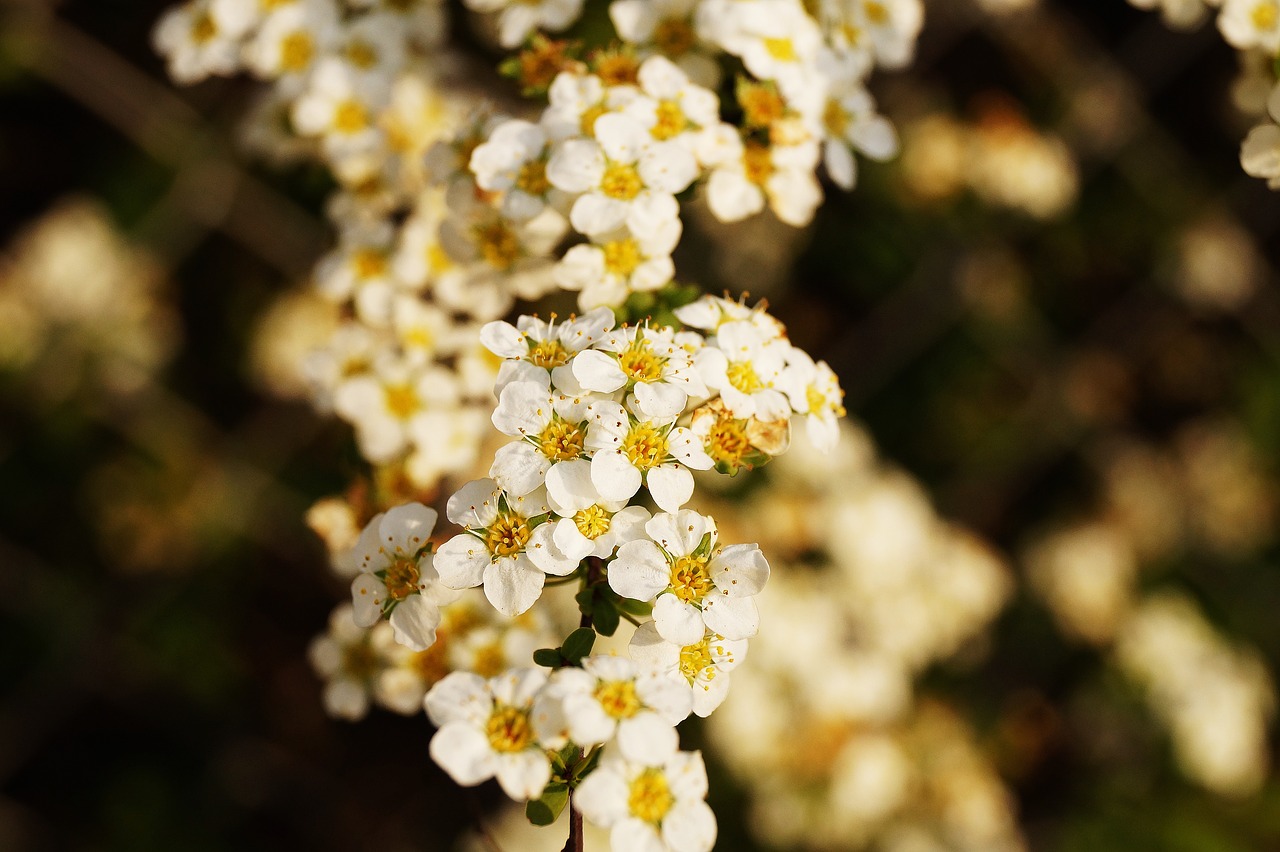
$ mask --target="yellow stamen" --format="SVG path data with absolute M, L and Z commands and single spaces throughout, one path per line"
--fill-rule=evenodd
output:
M 686 603 L 700 603 L 706 595 L 714 586 L 708 567 L 708 558 L 704 556 L 683 556 L 676 559 L 671 571 L 671 588 L 676 597 Z
M 735 389 L 745 394 L 750 394 L 762 390 L 765 386 L 749 361 L 731 362 L 726 371 L 726 375 L 729 382 Z
M 548 192 L 551 186 L 546 176 L 546 162 L 542 160 L 534 160 L 521 167 L 515 182 L 516 188 L 530 195 L 541 196 Z
M 634 683 L 630 681 L 601 682 L 594 692 L 594 696 L 601 705 L 607 715 L 615 719 L 631 718 L 637 714 L 642 706 L 636 692 Z
M 667 437 L 649 423 L 637 423 L 630 431 L 622 444 L 622 452 L 639 471 L 647 471 L 663 463 L 669 454 Z
M 548 369 L 563 366 L 568 360 L 569 356 L 567 351 L 559 341 L 554 339 L 537 342 L 530 350 L 529 359 L 534 365 Z
M 421 402 L 416 391 L 412 386 L 405 384 L 383 386 L 386 408 L 397 419 L 406 420 L 419 411 L 421 407 Z
M 793 42 L 787 38 L 764 38 L 763 43 L 768 54 L 775 59 L 784 62 L 796 62 L 798 58 Z
M 689 121 L 677 102 L 663 100 L 659 103 L 656 110 L 656 121 L 650 132 L 655 139 L 662 140 L 668 140 L 682 134 L 689 126 Z
M 282 69 L 287 72 L 300 72 L 309 66 L 314 55 L 314 42 L 309 33 L 303 29 L 286 35 L 280 42 L 280 64 Z
M 611 524 L 612 514 L 597 504 L 576 512 L 572 519 L 580 533 L 586 538 L 593 541 L 609 531 Z
M 485 726 L 485 732 L 494 751 L 501 753 L 513 753 L 525 750 L 533 741 L 533 733 L 529 718 L 528 712 L 517 708 L 497 704 L 492 712 Z
M 554 419 L 537 438 L 538 446 L 545 457 L 553 461 L 565 461 L 579 458 L 584 452 L 585 435 L 578 425 L 562 420 Z
M 499 516 L 489 528 L 485 540 L 488 550 L 495 556 L 509 556 L 522 550 L 531 536 L 531 532 L 525 519 L 516 513 L 507 513 Z
M 416 561 L 406 558 L 400 558 L 393 561 L 386 571 L 384 579 L 388 595 L 392 600 L 401 601 L 420 590 L 421 583 L 419 570 Z
M 509 269 L 520 256 L 520 248 L 518 239 L 511 229 L 501 221 L 496 221 L 489 224 L 476 226 L 473 231 L 481 255 L 490 266 L 500 270 Z
M 620 277 L 629 277 L 641 263 L 641 255 L 639 247 L 635 239 L 629 237 L 623 239 L 606 242 L 601 247 L 604 254 L 605 268 L 608 273 Z
M 634 165 L 621 163 L 611 163 L 606 168 L 600 184 L 601 191 L 610 198 L 621 200 L 633 200 L 643 188 L 643 183 Z
M 366 109 L 362 103 L 354 99 L 348 99 L 339 104 L 335 109 L 332 122 L 333 129 L 340 133 L 353 134 L 364 130 L 368 125 L 368 117 Z
M 667 359 L 654 353 L 646 339 L 638 335 L 634 341 L 619 355 L 619 366 L 629 380 L 648 383 L 661 380 Z
M 659 824 L 674 804 L 674 800 L 665 777 L 661 770 L 656 768 L 647 768 L 629 783 L 628 807 L 632 815 L 644 821 L 655 825 Z
M 693 28 L 688 19 L 665 19 L 655 27 L 652 37 L 654 43 L 662 53 L 669 57 L 676 58 L 688 52 L 693 46 L 695 42 L 695 34 Z

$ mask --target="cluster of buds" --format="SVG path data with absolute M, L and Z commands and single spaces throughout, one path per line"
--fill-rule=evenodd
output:
M 675 726 L 689 715 L 708 716 L 726 698 L 730 671 L 741 662 L 760 622 L 755 599 L 769 577 L 769 564 L 757 545 L 721 542 L 715 519 L 685 507 L 694 494 L 693 470 L 718 469 L 730 475 L 763 462 L 788 447 L 791 418 L 807 415 L 810 437 L 828 449 L 838 435 L 841 391 L 830 369 L 789 344 L 783 326 L 763 310 L 712 296 L 674 309 L 681 326 L 616 326 L 612 312 L 603 308 L 558 324 L 531 317 L 485 325 L 481 340 L 504 360 L 498 373 L 493 424 L 514 440 L 497 451 L 488 477 L 470 482 L 448 499 L 447 516 L 462 531 L 430 547 L 436 512 L 417 503 L 394 508 L 366 526 L 350 558 L 361 567 L 352 584 L 354 623 L 368 628 L 387 618 L 396 641 L 419 653 L 430 649 L 449 604 L 465 589 L 481 587 L 492 608 L 512 619 L 530 612 L 547 586 L 574 585 L 582 624 L 557 647 L 540 649 L 527 662 L 487 678 L 470 671 L 453 671 L 427 691 L 424 707 L 438 728 L 430 754 L 459 784 L 470 785 L 495 777 L 511 798 L 528 801 L 532 820 L 550 823 L 570 799 L 586 818 L 621 835 L 644 830 L 660 848 L 706 850 L 715 841 L 715 820 L 704 801 L 707 781 L 700 754 L 679 751 Z M 612 636 L 624 619 L 635 626 L 627 657 L 591 653 L 598 635 Z

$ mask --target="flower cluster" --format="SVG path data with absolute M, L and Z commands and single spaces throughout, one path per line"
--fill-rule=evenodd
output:
M 1217 15 L 1217 26 L 1224 39 L 1241 53 L 1242 79 L 1236 88 L 1236 104 L 1261 121 L 1249 133 L 1242 145 L 1240 156 L 1243 170 L 1251 176 L 1267 180 L 1271 190 L 1280 189 L 1280 84 L 1277 80 L 1276 60 L 1280 58 L 1280 0 L 1128 0 L 1133 6 L 1149 9 L 1159 7 L 1165 20 L 1172 26 L 1185 27 L 1195 26 L 1215 8 L 1221 8 Z M 1271 93 L 1264 99 L 1257 99 L 1249 93 L 1261 85 Z

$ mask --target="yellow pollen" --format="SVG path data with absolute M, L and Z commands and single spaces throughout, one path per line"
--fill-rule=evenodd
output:
M 342 649 L 342 661 L 341 670 L 353 680 L 362 681 L 370 680 L 383 667 L 378 655 L 367 641 L 362 641 L 358 644 L 349 646 Z
M 737 390 L 745 394 L 750 394 L 762 390 L 765 386 L 749 361 L 731 362 L 726 371 L 726 376 L 730 384 Z
M 298 30 L 287 35 L 280 41 L 280 64 L 282 69 L 289 72 L 296 72 L 304 70 L 310 63 L 314 55 L 314 43 L 309 33 L 304 30 Z
M 387 260 L 385 254 L 373 249 L 366 248 L 355 251 L 351 259 L 351 263 L 357 277 L 362 280 L 380 277 L 385 273 L 387 266 Z
M 762 40 L 768 54 L 773 58 L 783 62 L 795 62 L 799 59 L 793 43 L 790 39 L 780 38 L 766 38 Z
M 716 463 L 723 462 L 736 469 L 742 465 L 742 460 L 752 449 L 752 445 L 745 432 L 744 423 L 726 416 L 717 419 L 707 438 L 706 451 Z
M 501 674 L 507 667 L 507 659 L 499 641 L 479 647 L 474 653 L 473 671 L 482 677 L 491 678 Z
M 881 3 L 874 0 L 869 0 L 865 4 L 864 8 L 867 19 L 874 24 L 882 25 L 888 22 L 890 16 L 886 7 Z
M 589 137 L 593 136 L 594 132 L 594 125 L 597 119 L 608 111 L 607 107 L 601 102 L 590 107 L 583 112 L 580 121 L 580 127 L 583 134 Z
M 678 104 L 672 101 L 663 100 L 659 103 L 656 112 L 656 122 L 650 131 L 653 138 L 663 141 L 676 137 L 689 127 L 689 122 L 686 116 Z
M 607 166 L 601 181 L 600 187 L 603 193 L 612 198 L 620 200 L 632 200 L 638 195 L 643 187 L 643 183 L 633 165 L 620 163 L 612 163 Z
M 863 41 L 863 32 L 861 28 L 851 23 L 845 23 L 840 27 L 840 31 L 849 46 L 858 46 Z
M 1259 30 L 1273 30 L 1280 19 L 1280 10 L 1274 2 L 1263 2 L 1254 6 L 1251 13 L 1251 20 L 1255 28 Z
M 507 270 L 514 264 L 520 253 L 519 241 L 510 228 L 500 220 L 490 224 L 475 226 L 474 233 L 481 255 L 490 266 L 500 270 Z
M 208 13 L 202 13 L 191 22 L 190 39 L 196 44 L 204 44 L 217 36 L 218 30 L 216 23 Z
M 368 116 L 364 105 L 355 99 L 348 99 L 339 104 L 334 111 L 332 126 L 336 131 L 346 134 L 353 134 L 364 130 L 368 125 Z
M 693 27 L 687 19 L 667 19 L 662 21 L 655 27 L 652 37 L 654 43 L 662 53 L 673 58 L 678 57 L 688 52 L 694 46 L 695 38 Z
M 744 172 L 749 181 L 759 186 L 763 186 L 776 169 L 772 161 L 770 150 L 766 147 L 757 143 L 747 143 L 744 152 Z
M 537 160 L 527 163 L 521 167 L 515 183 L 516 188 L 530 195 L 541 196 L 548 192 L 550 188 L 550 184 L 546 176 L 546 161 Z
M 619 365 L 622 370 L 629 380 L 647 383 L 658 381 L 662 378 L 663 372 L 667 359 L 652 352 L 647 341 L 638 335 L 635 340 L 619 355 Z
M 369 44 L 359 41 L 353 41 L 345 49 L 345 56 L 356 67 L 367 70 L 376 66 L 378 59 L 377 51 Z
M 406 420 L 419 411 L 421 402 L 416 391 L 412 386 L 406 384 L 384 385 L 385 404 L 388 411 L 397 419 Z
M 648 423 L 637 423 L 630 431 L 622 444 L 622 452 L 639 471 L 647 471 L 663 463 L 669 454 L 667 437 Z
M 514 513 L 507 513 L 499 516 L 487 532 L 485 541 L 490 553 L 496 556 L 509 556 L 522 550 L 531 536 L 531 532 L 524 518 Z
M 427 264 L 431 272 L 438 274 L 442 273 L 453 267 L 453 261 L 439 244 L 433 243 L 427 248 L 426 252 Z
M 810 413 L 817 413 L 830 409 L 837 417 L 845 417 L 846 411 L 842 404 L 831 400 L 814 385 L 810 385 L 806 390 L 806 399 Z
M 633 717 L 638 713 L 642 705 L 636 694 L 635 685 L 630 681 L 601 682 L 594 692 L 594 696 L 601 705 L 607 715 L 615 719 L 624 719 Z
M 666 779 L 661 770 L 656 768 L 647 768 L 629 783 L 628 807 L 632 815 L 653 825 L 658 825 L 674 804 L 674 798 L 671 793 Z
M 699 603 L 714 586 L 707 564 L 707 557 L 683 556 L 676 559 L 671 574 L 671 588 L 676 597 L 686 603 Z
M 604 257 L 605 268 L 608 273 L 620 277 L 629 277 L 641 263 L 641 255 L 639 247 L 634 238 L 628 238 L 606 242 L 602 246 Z
M 297 1 L 295 0 L 260 0 L 260 5 L 264 11 L 269 11 L 289 5 Z
M 612 514 L 597 504 L 576 512 L 572 519 L 580 533 L 586 538 L 593 541 L 609 531 L 611 524 Z
M 501 753 L 515 753 L 527 749 L 533 741 L 533 734 L 528 712 L 510 706 L 496 705 L 485 726 L 485 732 L 494 751 Z
M 761 84 L 748 84 L 739 85 L 737 92 L 737 98 L 743 109 L 746 124 L 757 127 L 767 127 L 782 118 L 786 111 L 786 105 L 775 88 Z
M 568 360 L 569 356 L 567 351 L 558 340 L 543 340 L 532 346 L 530 350 L 529 359 L 534 365 L 548 369 L 563 366 Z
M 402 335 L 402 342 L 406 347 L 421 350 L 433 351 L 435 347 L 436 341 L 434 336 L 428 328 L 422 326 L 418 326 L 410 329 Z
M 607 51 L 599 54 L 593 58 L 594 73 L 599 77 L 606 87 L 622 85 L 633 85 L 637 83 L 639 66 L 636 57 L 628 53 L 619 51 Z
M 843 138 L 851 118 L 850 114 L 845 110 L 839 101 L 830 98 L 825 106 L 823 117 L 823 125 L 831 136 Z
M 420 575 L 416 561 L 406 558 L 397 558 L 386 570 L 384 580 L 388 595 L 392 600 L 401 601 L 418 591 L 420 587 Z
M 553 461 L 565 461 L 579 458 L 583 454 L 585 435 L 578 425 L 556 418 L 550 423 L 538 437 L 538 446 L 545 457 Z
M 712 667 L 714 662 L 710 645 L 713 637 L 708 637 L 693 645 L 686 646 L 680 651 L 679 664 L 681 674 L 691 683 L 695 681 L 702 672 L 709 668 L 713 669 L 706 674 L 708 679 L 713 679 L 716 671 Z

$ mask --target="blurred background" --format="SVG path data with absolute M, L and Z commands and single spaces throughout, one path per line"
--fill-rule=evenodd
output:
M 829 361 L 842 380 L 852 424 L 836 461 L 803 450 L 717 497 L 774 563 L 763 628 L 720 713 L 688 729 L 686 746 L 706 748 L 723 849 L 1066 850 L 1260 850 L 1280 848 L 1280 794 L 1271 739 L 1280 635 L 1275 473 L 1280 454 L 1280 197 L 1240 170 L 1239 145 L 1268 93 L 1210 23 L 1182 32 L 1120 0 L 931 0 L 914 64 L 872 81 L 883 112 L 899 127 L 904 149 L 890 164 L 865 163 L 853 194 L 831 190 L 813 226 L 797 232 L 769 219 L 691 228 L 676 267 L 709 290 L 765 296 L 796 344 Z M 165 0 L 0 3 L 0 809 L 0 850 L 351 849 L 560 848 L 563 832 L 519 838 L 495 786 L 460 791 L 427 759 L 428 723 L 378 710 L 356 725 L 327 717 L 307 649 L 347 590 L 303 516 L 317 499 L 343 492 L 362 469 L 348 426 L 311 410 L 294 365 L 310 339 L 299 289 L 334 238 L 320 210 L 332 184 L 318 167 L 271 168 L 240 154 L 240 123 L 256 84 L 241 78 L 176 89 L 149 43 Z

